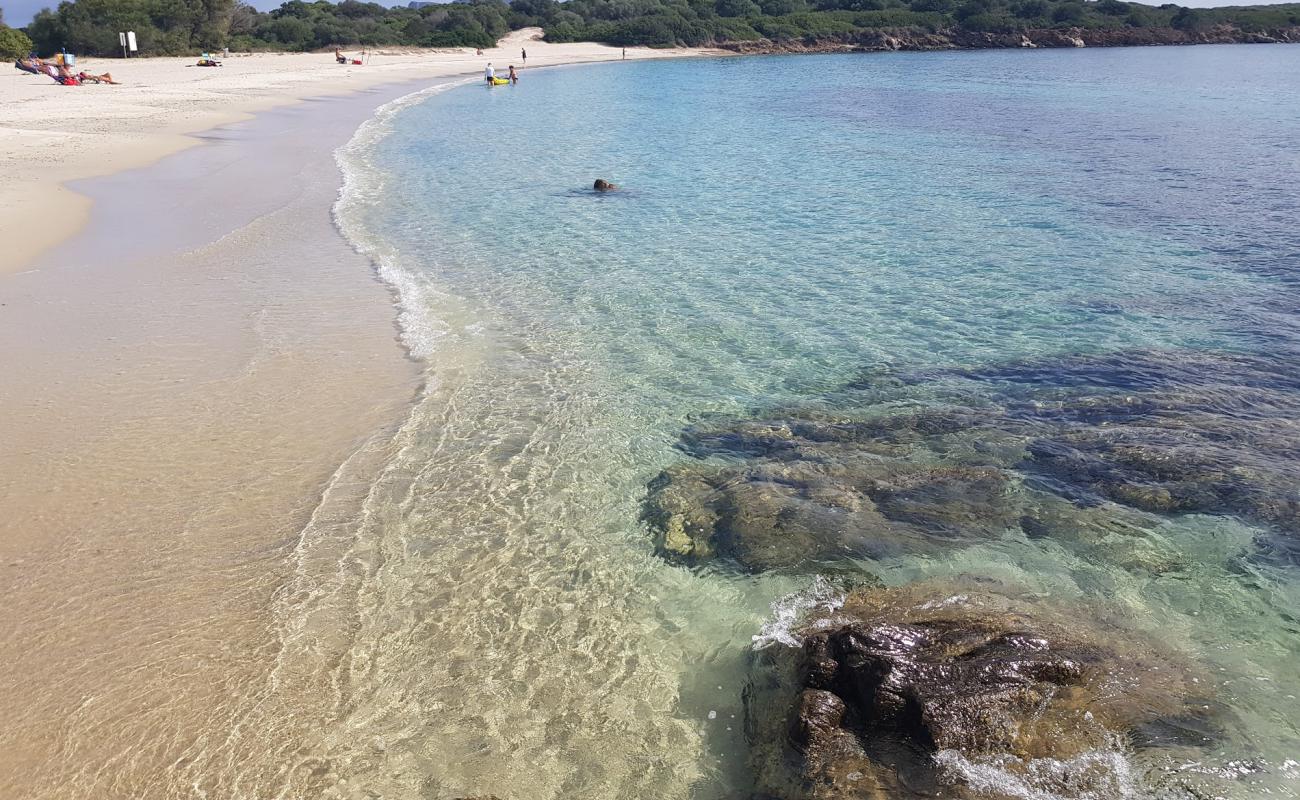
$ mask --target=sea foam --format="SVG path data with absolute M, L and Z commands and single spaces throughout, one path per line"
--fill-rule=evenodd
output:
M 332 212 L 336 226 L 357 252 L 371 260 L 378 275 L 395 293 L 402 342 L 412 357 L 426 359 L 449 330 L 429 309 L 435 301 L 447 298 L 447 294 L 436 287 L 426 274 L 403 268 L 397 249 L 365 224 L 366 214 L 383 203 L 391 189 L 390 176 L 373 161 L 376 145 L 391 133 L 395 118 L 403 111 L 449 89 L 471 83 L 471 79 L 463 79 L 421 89 L 380 106 L 372 117 L 360 126 L 350 140 L 334 153 L 343 178 Z

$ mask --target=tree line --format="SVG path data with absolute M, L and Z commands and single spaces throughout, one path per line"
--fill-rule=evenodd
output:
M 1300 4 L 1192 10 L 1172 4 L 1153 6 L 1116 0 L 564 0 L 464 0 L 414 9 L 347 0 L 341 2 L 289 0 L 275 10 L 263 13 L 237 0 L 64 0 L 57 8 L 42 10 L 24 30 L 39 53 L 66 50 L 91 56 L 119 53 L 118 31 L 134 30 L 143 55 L 186 54 L 215 49 L 308 51 L 340 46 L 490 47 L 509 30 L 540 25 L 551 42 L 595 41 L 624 46 L 694 46 L 751 41 L 812 41 L 870 30 L 1010 32 L 1046 28 L 1171 28 L 1192 31 L 1226 23 L 1244 31 L 1267 31 L 1300 26 Z M 0 50 L 6 45 L 5 29 L 0 23 Z

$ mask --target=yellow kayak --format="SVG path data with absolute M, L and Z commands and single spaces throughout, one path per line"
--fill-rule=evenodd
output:
M 507 78 L 494 77 L 491 85 L 497 86 L 502 85 L 506 85 L 510 83 L 510 80 Z

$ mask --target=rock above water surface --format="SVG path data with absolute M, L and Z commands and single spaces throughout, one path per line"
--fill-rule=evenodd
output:
M 757 798 L 1001 798 L 978 790 L 941 763 L 995 763 L 1012 773 L 1047 758 L 1062 762 L 1156 741 L 1147 731 L 1196 729 L 1185 720 L 1204 716 L 1201 678 L 1159 648 L 1137 636 L 1086 622 L 1087 618 L 971 585 L 916 584 L 904 588 L 855 591 L 840 609 L 808 621 L 802 651 L 779 654 L 759 670 L 746 703 Z M 1039 786 L 1044 791 L 1085 788 L 1099 796 L 1119 787 L 1117 775 L 1078 768 L 1070 779 L 1082 786 Z

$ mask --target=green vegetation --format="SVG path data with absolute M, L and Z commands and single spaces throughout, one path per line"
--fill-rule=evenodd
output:
M 514 0 L 511 7 L 532 23 L 546 28 L 548 41 L 594 40 L 624 45 L 672 46 L 761 39 L 808 42 L 849 39 L 866 31 L 929 33 L 945 31 L 1008 33 L 1033 29 L 1069 28 L 1106 29 L 1156 28 L 1195 31 L 1226 23 L 1246 31 L 1278 30 L 1300 25 L 1300 4 L 1192 10 L 1169 4 L 1156 7 L 1116 0 L 1089 2 L 1082 0 L 566 0 Z
M 42 11 L 26 30 L 41 53 L 62 49 L 90 55 L 108 55 L 118 52 L 117 31 L 135 30 L 143 54 L 186 54 L 228 46 L 233 49 L 313 50 L 341 46 L 490 47 L 509 30 L 535 25 L 545 28 L 548 42 L 591 40 L 617 45 L 688 46 L 767 39 L 777 42 L 849 41 L 866 34 L 988 33 L 1005 34 L 1034 29 L 1155 29 L 1198 33 L 1225 24 L 1247 32 L 1266 32 L 1300 26 L 1300 4 L 1193 10 L 1168 3 L 1157 7 L 1115 0 L 566 0 L 469 0 L 414 9 L 347 0 L 340 2 L 290 0 L 267 14 L 235 0 L 68 0 L 53 10 Z M 9 45 L 8 31 L 0 28 L 0 50 Z
M 33 49 L 33 44 L 29 37 L 22 31 L 6 27 L 0 21 L 0 58 L 7 60 L 25 56 Z

